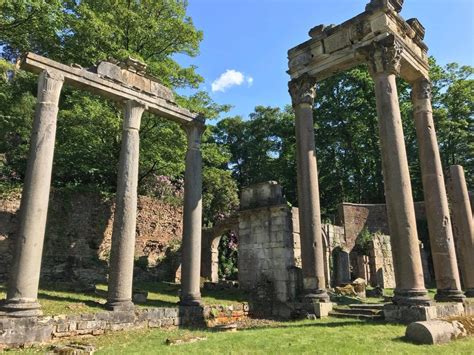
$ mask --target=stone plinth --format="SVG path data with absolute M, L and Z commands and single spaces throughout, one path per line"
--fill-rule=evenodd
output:
M 329 316 L 329 311 L 330 313 L 333 309 L 333 303 L 331 302 L 317 302 L 315 303 L 314 304 L 314 313 L 317 318 L 324 318 Z
M 427 321 L 451 317 L 461 316 L 464 315 L 464 308 L 462 303 L 440 303 L 429 306 L 413 306 L 389 304 L 385 305 L 383 309 L 385 320 L 389 322 L 404 323 L 408 323 L 420 321 Z

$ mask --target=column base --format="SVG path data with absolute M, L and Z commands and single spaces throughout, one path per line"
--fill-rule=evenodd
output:
M 306 291 L 303 297 L 303 302 L 307 303 L 322 302 L 330 302 L 330 298 L 325 289 L 321 289 L 317 290 L 310 290 Z
M 436 294 L 434 298 L 437 302 L 463 302 L 463 301 L 466 297 L 462 292 L 461 290 L 452 289 L 448 289 L 440 290 L 438 289 Z
M 5 316 L 18 318 L 27 317 L 37 317 L 43 315 L 40 304 L 36 300 L 34 301 L 18 299 L 7 300 L 0 304 L 0 314 L 4 313 Z
M 392 302 L 397 305 L 404 306 L 428 306 L 434 302 L 428 297 L 426 289 L 422 289 L 404 290 L 395 289 L 393 298 Z
M 474 288 L 469 288 L 471 289 L 467 289 L 465 292 L 465 296 L 469 298 L 474 298 Z
M 130 311 L 136 308 L 132 301 L 128 299 L 129 300 L 108 300 L 105 306 L 106 309 L 112 311 Z
M 202 302 L 200 293 L 198 294 L 193 294 L 185 295 L 180 297 L 179 305 L 182 306 L 202 306 Z

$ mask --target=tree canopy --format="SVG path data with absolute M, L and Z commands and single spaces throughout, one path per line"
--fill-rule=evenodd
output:
M 49 0 L 0 0 L 0 184 L 21 182 L 24 176 L 36 95 L 36 76 L 15 68 L 14 64 L 22 53 L 31 51 L 65 63 L 76 63 L 86 68 L 111 57 L 121 60 L 130 56 L 146 62 L 148 73 L 173 90 L 184 87 L 197 88 L 203 80 L 195 66 L 183 67 L 175 59 L 176 54 L 197 56 L 203 35 L 186 13 L 187 0 Z M 363 66 L 330 78 L 318 84 L 314 114 L 315 134 L 322 208 L 325 216 L 331 218 L 342 201 L 361 203 L 384 203 L 384 193 L 373 81 Z M 237 189 L 253 183 L 274 179 L 282 184 L 289 201 L 297 206 L 294 116 L 291 106 L 280 108 L 257 106 L 249 117 L 228 117 L 207 128 L 202 146 L 204 165 L 203 177 L 205 223 L 209 224 L 236 209 L 238 204 Z M 111 193 L 115 190 L 121 135 L 122 108 L 114 103 L 88 93 L 65 87 L 60 102 L 53 179 L 54 186 L 92 186 Z M 444 168 L 452 164 L 464 164 L 468 184 L 474 184 L 474 93 L 473 68 L 454 63 L 441 67 L 432 58 L 430 75 L 433 82 L 433 104 L 435 124 Z M 140 133 L 140 192 L 162 197 L 167 194 L 180 202 L 186 143 L 184 132 L 175 124 L 145 112 Z M 398 85 L 403 125 L 415 200 L 423 199 L 420 172 L 409 85 L 400 80 Z M 177 96 L 178 103 L 209 118 L 215 118 L 229 110 L 229 106 L 216 104 L 206 92 L 197 91 L 193 96 Z

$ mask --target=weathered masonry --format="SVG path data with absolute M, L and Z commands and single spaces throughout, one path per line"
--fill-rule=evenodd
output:
M 323 251 L 318 182 L 313 123 L 313 106 L 316 93 L 315 84 L 339 72 L 367 63 L 375 85 L 386 199 L 392 245 L 396 283 L 394 303 L 398 305 L 429 305 L 423 278 L 422 263 L 419 250 L 413 199 L 395 78 L 399 76 L 412 85 L 412 97 L 416 130 L 419 147 L 423 186 L 437 288 L 436 301 L 462 301 L 464 297 L 461 290 L 445 185 L 432 114 L 427 46 L 423 42 L 425 31 L 418 19 L 405 20 L 399 15 L 404 0 L 372 0 L 361 14 L 337 26 L 315 26 L 309 33 L 311 39 L 289 50 L 289 89 L 296 117 L 298 195 L 301 232 L 301 249 L 304 289 L 307 299 L 327 300 L 324 278 Z
M 126 63 L 101 62 L 95 67 L 88 69 L 65 65 L 28 52 L 22 59 L 21 68 L 39 74 L 37 103 L 22 199 L 20 209 L 20 227 L 6 299 L 1 308 L 7 315 L 19 317 L 40 315 L 41 311 L 37 298 L 53 161 L 58 104 L 63 84 L 68 84 L 119 102 L 124 106 L 124 116 L 117 189 L 117 213 L 114 221 L 110 262 L 108 308 L 114 310 L 132 309 L 132 288 L 136 219 L 139 148 L 139 133 L 141 117 L 145 110 L 180 124 L 187 134 L 188 148 L 186 156 L 183 234 L 182 284 L 181 305 L 195 305 L 200 303 L 199 279 L 202 205 L 201 198 L 202 188 L 200 144 L 205 122 L 201 117 L 176 105 L 172 92 L 156 80 L 145 74 L 145 65 L 130 58 Z

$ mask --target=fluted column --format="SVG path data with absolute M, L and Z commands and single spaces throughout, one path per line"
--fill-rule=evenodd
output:
M 37 299 L 43 246 L 47 216 L 54 151 L 59 99 L 64 80 L 62 74 L 48 70 L 40 73 L 38 85 L 37 101 L 26 174 L 24 184 L 20 209 L 20 224 L 12 268 L 11 277 L 9 282 L 6 302 L 2 308 L 13 316 L 33 316 L 42 314 Z
M 435 300 L 440 301 L 461 301 L 465 298 L 461 290 L 457 261 L 445 184 L 431 107 L 431 84 L 427 78 L 421 78 L 413 84 L 412 97 L 417 138 L 418 142 L 425 204 L 433 263 L 437 288 Z
M 304 294 L 304 298 L 309 301 L 315 300 L 324 301 L 329 301 L 329 297 L 326 291 L 326 286 L 324 268 L 324 252 L 321 225 L 319 190 L 313 120 L 313 107 L 315 95 L 315 89 L 316 79 L 305 75 L 289 82 L 289 89 L 295 114 L 297 157 L 297 172 L 301 249 Z
M 201 245 L 202 219 L 202 157 L 200 148 L 201 138 L 205 128 L 204 121 L 194 121 L 184 126 L 187 136 L 188 149 L 186 155 L 186 166 L 185 171 L 184 194 L 183 227 L 182 254 L 182 268 L 180 304 L 188 306 L 197 305 L 201 305 L 200 281 Z
M 136 225 L 137 193 L 139 161 L 139 133 L 141 117 L 146 107 L 134 101 L 127 101 L 125 105 L 125 114 L 123 123 L 122 140 L 119 164 L 115 214 L 114 219 L 111 250 L 107 308 L 114 310 L 123 310 L 133 308 L 132 297 L 135 241 Z
M 474 224 L 468 191 L 465 179 L 463 167 L 459 165 L 450 166 L 449 173 L 448 184 L 449 198 L 450 198 L 454 237 L 458 247 L 458 254 L 460 261 L 460 266 L 466 297 L 474 297 Z
M 402 47 L 393 39 L 383 44 L 375 45 L 369 53 L 369 70 L 374 80 L 378 117 L 386 202 L 395 271 L 396 285 L 393 302 L 400 305 L 421 304 L 428 304 L 429 300 L 425 289 L 416 223 L 410 178 L 396 84 L 396 76 L 399 70 Z

